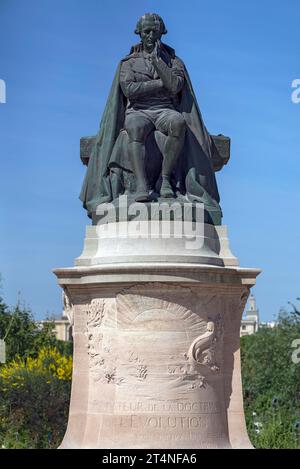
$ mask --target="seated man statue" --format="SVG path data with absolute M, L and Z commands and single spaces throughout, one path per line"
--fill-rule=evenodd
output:
M 203 202 L 206 210 L 218 213 L 215 219 L 220 221 L 221 211 L 219 204 L 219 196 L 214 171 L 220 169 L 224 163 L 218 152 L 213 140 L 205 128 L 188 74 L 183 63 L 176 55 L 172 48 L 161 42 L 162 35 L 167 33 L 165 25 L 161 17 L 156 14 L 146 14 L 138 20 L 135 32 L 141 37 L 141 42 L 131 48 L 130 54 L 125 57 L 119 65 L 89 160 L 88 168 L 81 195 L 84 206 L 90 214 L 102 203 L 112 201 L 123 193 L 133 193 L 135 201 L 147 203 L 155 189 L 161 198 L 185 197 L 185 200 Z M 156 148 L 160 150 L 159 172 L 155 166 L 155 148 L 147 143 L 156 134 Z M 134 185 L 128 183 L 131 174 L 135 180 Z
M 179 93 L 184 85 L 184 66 L 178 58 L 170 56 L 165 48 L 160 44 L 161 35 L 166 33 L 165 26 L 161 18 L 156 15 L 147 14 L 143 16 L 139 21 L 135 32 L 141 36 L 141 45 L 138 52 L 122 63 L 120 74 L 120 86 L 127 99 L 124 127 L 128 135 L 128 147 L 129 153 L 137 180 L 137 188 L 136 201 L 148 201 L 148 190 L 145 169 L 145 142 L 148 135 L 154 128 L 167 135 L 163 150 L 162 173 L 162 182 L 160 193 L 161 197 L 175 197 L 171 184 L 170 178 L 183 145 L 186 125 L 183 115 L 176 110 Z

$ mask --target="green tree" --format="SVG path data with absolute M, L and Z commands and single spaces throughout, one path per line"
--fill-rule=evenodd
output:
M 54 325 L 53 320 L 41 323 L 37 323 L 34 318 L 30 309 L 25 306 L 21 306 L 20 301 L 14 308 L 9 308 L 0 296 L 0 339 L 5 339 L 6 347 L 6 360 L 9 361 L 13 359 L 17 356 L 23 357 L 32 356 L 36 356 L 41 347 L 55 347 L 63 354 L 69 355 L 72 354 L 72 343 L 61 341 L 56 339 L 54 331 Z
M 53 324 L 46 324 L 41 327 L 35 322 L 30 309 L 20 306 L 19 302 L 11 311 L 1 300 L 0 319 L 0 337 L 6 341 L 6 357 L 8 361 L 13 359 L 17 355 L 24 357 L 27 356 L 35 355 L 41 346 L 54 346 L 56 342 L 55 334 L 53 332 Z
M 256 334 L 241 337 L 242 371 L 245 413 L 249 433 L 255 446 L 268 448 L 295 447 L 300 447 L 298 431 L 300 412 L 300 363 L 294 363 L 292 359 L 294 339 L 300 339 L 300 315 L 295 312 L 296 308 L 289 312 L 281 311 L 278 318 L 278 325 L 272 329 L 262 327 Z

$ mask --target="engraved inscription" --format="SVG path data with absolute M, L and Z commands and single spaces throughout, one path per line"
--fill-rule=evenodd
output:
M 211 421 L 205 416 L 187 416 L 149 415 L 151 416 L 137 415 L 122 415 L 118 416 L 114 415 L 109 416 L 112 417 L 106 421 L 108 425 L 117 425 L 121 427 L 135 428 L 162 429 L 178 429 L 176 430 L 185 429 L 208 429 L 211 425 Z
M 119 401 L 115 402 L 98 400 L 94 400 L 93 404 L 98 406 L 104 412 L 112 413 L 116 412 L 125 413 L 141 413 L 156 412 L 163 413 L 198 414 L 213 414 L 222 412 L 219 402 L 215 401 L 174 402 L 140 401 L 135 402 L 125 401 Z

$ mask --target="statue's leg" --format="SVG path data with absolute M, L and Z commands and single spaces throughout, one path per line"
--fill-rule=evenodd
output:
M 149 192 L 147 179 L 145 169 L 145 161 L 146 157 L 145 142 L 148 135 L 154 127 L 154 125 L 150 119 L 142 113 L 138 111 L 133 111 L 125 116 L 125 126 L 128 136 L 128 149 L 134 172 L 136 179 L 136 195 L 135 200 L 139 202 L 149 201 Z
M 178 157 L 182 149 L 184 142 L 186 126 L 185 120 L 179 112 L 171 110 L 167 110 L 162 112 L 160 117 L 157 120 L 155 124 L 157 129 L 161 131 L 167 135 L 165 145 L 163 151 L 162 176 L 162 184 L 160 192 L 162 197 L 174 197 L 174 192 L 170 181 L 172 172 L 175 168 Z

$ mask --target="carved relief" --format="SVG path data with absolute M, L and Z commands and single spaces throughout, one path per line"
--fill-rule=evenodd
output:
M 103 321 L 105 320 L 106 324 L 110 322 L 111 318 L 114 314 L 115 302 L 113 299 L 100 299 L 93 299 L 86 308 L 87 322 L 86 320 L 87 328 L 86 333 L 88 341 L 88 349 L 89 363 L 91 375 L 94 382 L 100 382 L 109 384 L 120 385 L 125 382 L 125 378 L 119 375 L 119 370 L 122 369 L 126 373 L 127 379 L 132 378 L 137 381 L 143 381 L 147 378 L 148 370 L 147 366 L 139 356 L 137 351 L 132 349 L 123 356 L 119 349 L 116 355 L 113 345 L 111 341 L 111 336 L 107 330 L 105 334 L 103 331 Z M 122 361 L 122 366 L 117 365 Z
M 203 320 L 195 310 L 199 304 L 198 299 L 191 288 L 157 283 L 149 283 L 145 285 L 130 287 L 121 291 L 116 297 L 117 303 L 117 315 L 118 327 L 127 328 L 138 330 L 151 329 L 160 331 L 165 330 L 194 330 L 198 330 L 203 322 Z
M 245 287 L 242 293 L 240 300 L 240 310 L 243 311 L 246 305 L 247 300 L 250 292 L 250 288 L 249 287 Z
M 221 368 L 223 357 L 223 344 L 224 326 L 223 315 L 219 313 L 213 318 L 214 330 L 214 334 L 212 343 L 210 347 L 207 352 L 204 352 L 204 358 L 203 363 L 209 367 L 211 371 L 216 372 L 220 370 Z
M 72 327 L 74 324 L 74 307 L 72 303 L 66 287 L 63 287 L 62 297 L 63 303 L 63 315 L 65 315 L 67 317 L 70 324 Z
M 181 287 L 175 289 L 173 285 L 148 284 L 131 287 L 122 291 L 117 295 L 116 299 L 94 299 L 87 307 L 87 328 L 89 363 L 92 379 L 103 383 L 119 385 L 123 384 L 132 385 L 144 382 L 149 375 L 149 367 L 154 366 L 152 377 L 155 381 L 158 392 L 179 386 L 183 389 L 205 388 L 209 382 L 210 373 L 218 373 L 222 365 L 223 316 L 219 313 L 215 313 L 217 305 L 214 295 L 203 295 L 200 301 L 191 288 Z M 133 348 L 127 348 L 128 344 L 125 338 L 121 342 L 119 334 L 118 344 L 114 345 L 114 334 L 115 326 L 123 332 L 124 336 L 134 330 L 142 333 L 143 340 Z M 196 337 L 187 348 L 187 352 L 181 349 L 181 355 L 176 353 L 183 339 L 180 333 L 187 334 Z M 152 358 L 151 348 L 155 342 L 156 356 L 160 354 L 163 359 L 159 362 Z M 166 366 L 165 371 L 170 378 L 167 381 L 160 369 L 161 366 Z M 171 338 L 166 340 L 162 338 L 174 335 L 175 343 Z M 167 350 L 173 355 L 168 358 L 165 354 Z M 116 317 L 116 323 L 108 318 Z M 105 324 L 105 335 L 103 331 L 103 320 Z M 107 323 L 114 326 L 107 329 Z M 199 309 L 206 309 L 200 314 Z M 164 340 L 159 340 L 159 336 Z
M 90 304 L 87 308 L 87 326 L 88 330 L 92 328 L 96 328 L 101 326 L 102 320 L 104 316 L 104 312 L 105 300 L 101 298 L 97 299 L 93 299 Z
M 156 336 L 156 355 L 160 354 L 162 358 L 161 364 L 165 362 L 168 381 L 164 378 L 160 371 L 156 372 L 156 389 L 160 392 L 178 386 L 189 389 L 205 388 L 207 384 L 208 373 L 220 371 L 221 362 L 223 327 L 222 315 L 214 312 L 220 307 L 218 297 L 213 293 L 199 296 L 192 288 L 169 284 L 149 283 L 149 284 L 130 287 L 121 291 L 117 296 L 118 327 L 125 330 L 131 331 L 135 330 L 148 333 L 153 330 Z M 203 331 L 191 344 L 187 353 L 182 353 L 181 358 L 176 352 L 184 340 L 177 335 L 181 332 L 196 335 Z M 130 376 L 134 375 L 140 379 L 145 379 L 149 369 L 143 362 L 137 366 L 138 370 L 130 371 Z M 169 337 L 166 342 L 157 340 L 159 336 L 166 337 L 174 333 L 175 342 Z M 175 354 L 165 358 L 165 342 L 170 351 L 174 350 Z M 157 358 L 154 362 L 157 367 Z M 211 312 L 211 318 L 207 315 Z M 151 364 L 151 353 L 149 356 Z
M 147 378 L 148 370 L 147 366 L 142 359 L 138 356 L 137 352 L 133 351 L 132 351 L 130 352 L 129 353 L 128 362 L 132 364 L 133 364 L 134 368 L 133 374 L 138 380 L 142 381 L 146 379 Z
M 99 381 L 103 383 L 109 383 L 120 386 L 119 385 L 124 381 L 124 378 L 120 377 L 117 376 L 117 374 L 116 367 L 111 367 L 110 365 L 108 366 L 104 366 L 102 372 L 100 372 L 98 378 L 96 377 L 95 381 Z
M 104 314 L 104 300 L 100 299 L 93 299 L 89 305 L 87 305 L 86 312 L 87 318 L 86 316 L 87 331 L 86 333 L 88 341 L 87 348 L 88 348 L 89 364 L 91 372 L 97 371 L 100 367 L 104 365 L 104 358 L 102 355 L 102 342 L 103 336 L 100 330 L 101 324 Z
M 229 296 L 226 302 L 226 319 L 230 321 L 236 321 L 239 323 L 240 319 L 240 315 L 241 315 L 244 309 L 250 292 L 250 288 L 245 286 L 240 290 L 240 291 L 235 293 L 235 295 L 233 295 Z
M 200 388 L 205 388 L 207 384 L 206 377 L 201 374 L 196 368 L 193 363 L 190 362 L 188 355 L 184 352 L 183 357 L 184 363 L 180 365 L 168 365 L 168 373 L 175 376 L 179 376 L 182 382 L 186 381 L 186 382 L 191 389 Z
M 221 345 L 223 334 L 223 324 L 221 315 L 217 315 L 215 322 L 211 321 L 207 321 L 206 331 L 195 339 L 192 343 L 186 356 L 187 360 L 195 366 L 200 365 L 208 367 L 211 371 L 215 372 L 220 370 L 220 366 L 217 362 L 216 357 L 217 347 L 221 350 Z
M 215 336 L 215 330 L 214 323 L 210 321 L 207 323 L 207 327 L 206 332 L 196 338 L 191 345 L 187 355 L 188 359 L 197 363 L 198 364 L 208 364 L 211 360 L 211 347 L 213 343 Z
M 221 355 L 222 348 L 223 326 L 222 315 L 218 314 L 214 319 L 214 321 L 210 320 L 206 323 L 206 330 L 193 341 L 187 353 L 183 353 L 183 357 L 186 363 L 180 366 L 175 366 L 169 365 L 168 369 L 168 373 L 173 374 L 177 373 L 181 374 L 183 380 L 192 381 L 191 386 L 192 389 L 199 388 L 205 388 L 208 382 L 207 370 L 208 371 L 215 373 L 220 371 L 220 365 L 217 359 L 217 352 Z
M 191 388 L 193 389 L 198 388 L 205 388 L 207 384 L 207 381 L 205 377 L 199 374 L 195 376 L 197 377 L 196 378 L 195 381 L 191 384 Z
M 105 344 L 103 336 L 102 327 L 103 320 L 109 310 L 113 308 L 113 300 L 109 300 L 101 298 L 93 299 L 86 309 L 87 319 L 87 329 L 86 333 L 88 341 L 88 351 L 90 372 L 95 382 L 99 381 L 104 383 L 120 385 L 124 378 L 117 377 L 116 359 L 111 349 L 111 345 L 106 337 Z

